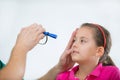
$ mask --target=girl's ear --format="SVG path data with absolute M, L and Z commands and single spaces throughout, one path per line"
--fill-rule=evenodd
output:
M 97 57 L 101 57 L 104 53 L 104 48 L 105 47 L 102 46 L 98 47 L 96 51 L 97 51 L 96 54 Z

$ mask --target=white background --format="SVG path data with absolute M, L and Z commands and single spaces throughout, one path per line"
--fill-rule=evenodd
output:
M 120 68 L 120 58 L 119 60 L 120 54 L 119 50 L 120 46 L 120 29 L 120 0 L 37 0 L 0 0 L 0 59 L 5 63 L 7 63 L 9 59 L 12 48 L 14 46 L 16 39 L 18 33 L 20 32 L 21 28 L 30 25 L 30 24 L 35 23 L 42 24 L 46 30 L 47 31 L 58 34 L 58 38 L 56 39 L 49 38 L 49 40 L 47 44 L 43 46 L 38 44 L 37 46 L 28 53 L 27 58 L 26 72 L 25 73 L 24 79 L 29 80 L 37 79 L 38 78 L 44 74 L 58 62 L 60 56 L 64 50 L 65 47 L 68 41 L 73 30 L 80 26 L 82 23 L 86 22 L 90 22 L 97 23 L 104 26 L 106 28 L 111 32 L 112 39 L 113 43 L 110 55 L 113 59 L 117 66 Z

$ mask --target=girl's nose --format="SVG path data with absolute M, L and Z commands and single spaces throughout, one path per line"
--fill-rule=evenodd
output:
M 75 40 L 72 46 L 74 48 L 78 47 L 78 42 L 79 41 Z

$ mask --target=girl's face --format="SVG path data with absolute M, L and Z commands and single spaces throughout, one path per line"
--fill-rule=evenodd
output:
M 93 30 L 91 28 L 87 27 L 81 27 L 83 28 L 79 28 L 74 39 L 74 42 L 72 46 L 73 52 L 71 54 L 72 60 L 78 63 L 82 63 L 85 62 L 83 63 L 95 60 L 97 60 L 96 55 L 97 51 L 97 47 L 95 41 L 93 33 Z

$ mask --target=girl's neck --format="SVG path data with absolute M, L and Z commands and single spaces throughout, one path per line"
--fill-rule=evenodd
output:
M 99 63 L 89 63 L 85 64 L 79 64 L 80 66 L 79 65 L 79 69 L 75 74 L 75 76 L 81 79 L 85 79 L 95 68 L 98 64 Z

